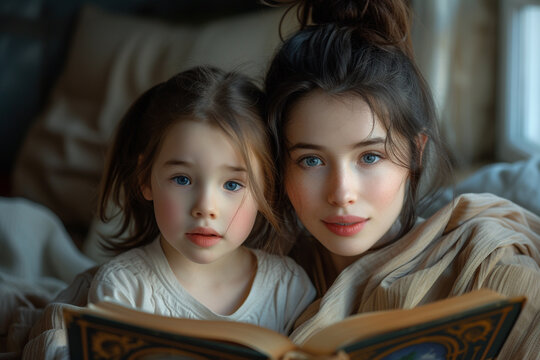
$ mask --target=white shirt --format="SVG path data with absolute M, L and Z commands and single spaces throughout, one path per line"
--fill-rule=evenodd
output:
M 315 290 L 305 271 L 290 258 L 269 254 L 262 251 L 251 249 L 257 260 L 257 270 L 249 294 L 242 304 L 232 315 L 221 315 L 214 312 L 191 296 L 177 280 L 169 265 L 158 239 L 148 245 L 130 250 L 114 258 L 100 267 L 93 280 L 88 295 L 88 302 L 95 302 L 110 298 L 126 305 L 143 311 L 166 316 L 196 319 L 237 321 L 255 324 L 288 335 L 296 319 L 313 300 L 315 296 Z

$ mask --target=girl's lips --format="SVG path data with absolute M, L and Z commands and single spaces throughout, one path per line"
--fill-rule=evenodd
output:
M 331 216 L 324 219 L 322 221 L 324 224 L 330 231 L 339 236 L 352 236 L 360 232 L 363 228 L 369 219 L 364 218 L 350 215 L 345 215 L 343 216 Z
M 200 247 L 207 248 L 212 246 L 216 244 L 221 240 L 222 236 L 220 235 L 214 230 L 210 228 L 205 228 L 199 227 L 192 230 L 185 235 L 191 242 Z

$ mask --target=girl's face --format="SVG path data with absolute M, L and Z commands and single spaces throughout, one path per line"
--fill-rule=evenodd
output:
M 329 250 L 337 267 L 340 271 L 369 249 L 387 233 L 396 221 L 403 206 L 408 170 L 392 161 L 392 156 L 385 151 L 386 132 L 363 100 L 354 96 L 336 98 L 316 90 L 298 102 L 292 109 L 285 132 L 289 154 L 286 165 L 285 182 L 287 194 L 300 220 L 310 233 Z
M 162 236 L 162 245 L 169 261 L 188 261 L 200 264 L 212 263 L 230 254 L 239 248 L 249 234 L 254 224 L 258 209 L 257 205 L 248 186 L 247 170 L 244 161 L 229 138 L 220 130 L 210 125 L 192 121 L 181 121 L 169 129 L 152 167 L 150 185 L 142 187 L 144 198 L 153 201 L 156 220 Z

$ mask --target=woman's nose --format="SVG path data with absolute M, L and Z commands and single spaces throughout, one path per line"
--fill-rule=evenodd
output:
M 191 215 L 196 218 L 206 218 L 215 219 L 219 216 L 218 209 L 216 205 L 217 202 L 212 193 L 209 189 L 201 189 L 201 190 L 191 212 Z
M 344 207 L 355 203 L 358 197 L 359 179 L 355 177 L 352 170 L 344 168 L 332 170 L 331 179 L 329 182 L 328 201 L 332 206 Z

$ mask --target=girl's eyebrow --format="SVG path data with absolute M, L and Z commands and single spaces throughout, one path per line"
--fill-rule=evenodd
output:
M 191 162 L 177 159 L 170 159 L 164 163 L 164 166 L 181 166 L 192 167 L 195 165 Z M 247 168 L 240 166 L 227 165 L 223 165 L 222 168 L 232 171 L 237 172 L 247 172 Z
M 185 166 L 189 167 L 194 165 L 190 162 L 182 160 L 174 159 L 169 159 L 171 160 L 167 160 L 164 164 L 164 166 Z
M 386 141 L 386 139 L 382 137 L 376 137 L 372 138 L 367 139 L 352 145 L 351 148 L 353 149 L 360 148 L 373 145 L 384 144 Z M 288 148 L 288 152 L 290 152 L 301 149 L 318 150 L 323 150 L 326 148 L 321 145 L 299 142 Z
M 247 172 L 247 169 L 244 167 L 232 166 L 228 165 L 224 165 L 223 167 L 232 171 L 237 172 Z

